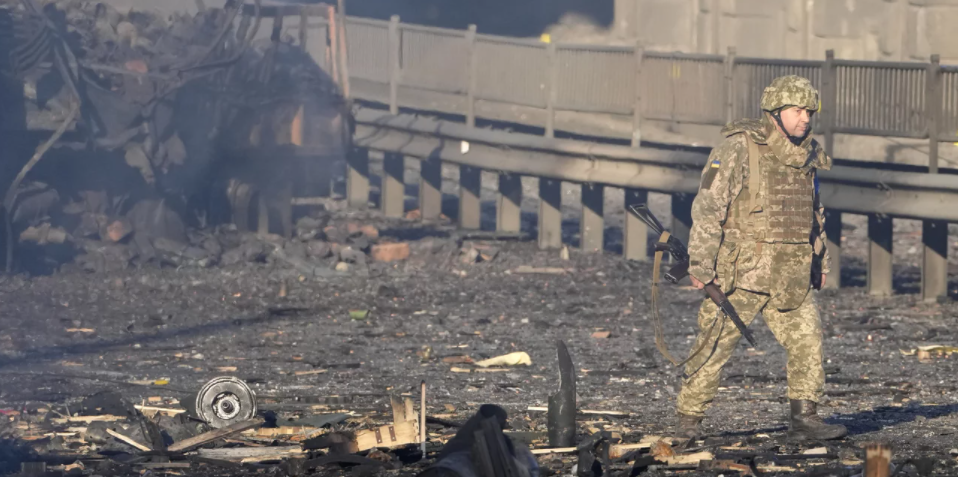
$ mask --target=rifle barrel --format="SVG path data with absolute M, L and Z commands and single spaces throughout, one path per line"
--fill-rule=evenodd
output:
M 635 205 L 629 206 L 629 209 L 641 220 L 657 234 L 661 234 L 665 230 L 663 226 L 651 212 L 648 208 L 646 204 Z

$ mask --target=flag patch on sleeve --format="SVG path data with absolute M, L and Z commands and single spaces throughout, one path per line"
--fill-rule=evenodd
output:
M 719 170 L 720 165 L 720 161 L 716 159 L 711 161 L 709 167 L 704 174 L 700 185 L 700 189 L 709 189 L 711 186 Z

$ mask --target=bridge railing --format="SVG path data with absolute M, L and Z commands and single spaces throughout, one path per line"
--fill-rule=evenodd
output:
M 643 119 L 719 126 L 733 118 L 759 115 L 758 101 L 765 86 L 776 76 L 795 73 L 809 78 L 822 92 L 823 109 L 814 126 L 824 134 L 829 150 L 835 133 L 928 139 L 932 142 L 958 141 L 958 68 L 939 65 L 935 54 L 929 63 L 855 61 L 835 59 L 830 51 L 825 62 L 737 57 L 733 48 L 725 55 L 711 55 L 646 51 L 639 47 L 562 44 L 478 34 L 473 30 L 455 30 L 404 24 L 395 16 L 390 22 L 349 17 L 346 22 L 351 78 L 364 82 L 355 89 L 360 98 L 378 87 L 390 86 L 395 92 L 389 99 L 394 108 L 434 109 L 446 113 L 467 115 L 479 100 L 487 103 L 477 115 L 555 130 L 555 112 L 604 113 L 624 119 L 632 115 L 632 131 L 610 128 L 606 136 L 640 138 Z M 603 134 L 601 127 L 578 127 L 574 119 L 560 127 L 573 133 Z M 937 155 L 931 156 L 929 167 L 937 169 Z M 526 114 L 515 106 L 542 110 Z M 413 89 L 419 94 L 402 94 Z
M 442 211 L 442 163 L 459 166 L 459 226 L 468 229 L 479 228 L 479 177 L 482 170 L 499 174 L 496 229 L 502 232 L 520 231 L 521 176 L 539 178 L 539 246 L 550 248 L 562 245 L 560 185 L 564 182 L 581 183 L 582 199 L 579 240 L 583 250 L 603 250 L 605 188 L 623 188 L 627 203 L 646 201 L 649 191 L 671 194 L 673 231 L 681 237 L 689 232 L 691 205 L 706 152 L 691 153 L 551 139 L 557 130 L 615 138 L 631 138 L 633 147 L 640 144 L 643 120 L 719 125 L 737 117 L 758 117 L 762 90 L 774 77 L 792 73 L 808 77 L 822 92 L 822 113 L 814 117 L 815 127 L 824 133 L 828 150 L 836 133 L 928 139 L 931 153 L 928 168 L 912 167 L 906 172 L 875 163 L 856 163 L 823 173 L 822 196 L 828 211 L 826 226 L 833 270 L 829 286 L 840 286 L 842 214 L 867 214 L 869 242 L 867 288 L 872 294 L 892 294 L 892 217 L 923 219 L 922 297 L 932 300 L 948 293 L 948 223 L 958 219 L 950 204 L 958 202 L 958 175 L 937 173 L 937 146 L 940 141 L 958 141 L 958 68 L 938 65 L 936 56 L 928 63 L 888 63 L 838 60 L 829 52 L 824 62 L 737 57 L 733 49 L 726 56 L 653 52 L 641 48 L 559 44 L 478 34 L 474 28 L 463 31 L 404 25 L 395 17 L 389 22 L 352 18 L 346 20 L 350 90 L 352 97 L 389 106 L 390 114 L 364 109 L 357 119 L 356 149 L 348 160 L 347 195 L 351 206 L 368 207 L 370 200 L 369 153 L 381 154 L 384 174 L 378 203 L 387 216 L 404 215 L 404 168 L 408 161 L 420 163 L 419 213 L 424 220 L 437 219 Z M 628 214 L 623 225 L 623 254 L 630 259 L 647 260 L 647 230 Z M 477 117 L 544 128 L 546 138 L 473 129 Z M 398 115 L 400 108 L 463 117 L 466 125 Z

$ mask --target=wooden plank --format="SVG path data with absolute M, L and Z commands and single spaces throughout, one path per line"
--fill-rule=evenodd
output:
M 610 459 L 616 459 L 620 458 L 631 452 L 637 450 L 649 449 L 655 442 L 664 441 L 670 444 L 676 442 L 669 437 L 655 436 L 644 436 L 639 443 L 625 444 L 618 444 L 610 447 Z M 531 449 L 531 452 L 535 455 L 562 453 L 572 453 L 577 451 L 577 447 L 562 447 L 560 448 L 553 448 Z M 688 460 L 698 462 L 706 454 L 699 453 L 689 455 L 681 460 Z
M 201 446 L 207 443 L 255 428 L 264 424 L 265 420 L 260 417 L 255 418 L 233 424 L 223 428 L 217 429 L 174 443 L 168 447 L 168 451 L 174 453 L 181 452 L 185 452 Z
M 713 460 L 714 456 L 711 452 L 705 451 L 689 454 L 678 454 L 664 458 L 664 460 L 667 465 L 694 465 L 706 460 Z
M 312 426 L 281 426 L 274 428 L 265 428 L 253 429 L 242 432 L 242 435 L 251 437 L 266 438 L 288 437 L 301 438 L 314 433 L 318 430 L 323 430 Z
M 419 423 L 415 420 L 411 420 L 395 424 L 387 425 L 372 429 L 365 430 L 357 432 L 354 440 L 358 449 L 357 451 L 362 451 L 374 448 L 392 448 L 419 443 Z
M 620 458 L 635 450 L 642 450 L 651 448 L 652 445 L 659 441 L 663 441 L 671 445 L 677 441 L 669 437 L 650 435 L 648 436 L 643 436 L 638 443 L 613 445 L 610 449 L 610 458 L 615 459 Z
M 576 447 L 562 447 L 560 448 L 553 448 L 535 449 L 531 449 L 531 453 L 535 455 L 551 454 L 562 453 L 570 453 L 578 451 Z
M 82 422 L 86 423 L 97 422 L 113 422 L 127 419 L 123 416 L 107 415 L 95 415 L 93 416 L 72 416 L 65 418 L 56 418 L 52 420 L 53 423 L 58 424 L 65 424 L 69 422 Z
M 139 405 L 134 405 L 134 408 L 144 413 L 156 412 L 168 415 L 174 415 L 184 413 L 187 411 L 184 409 L 164 408 L 151 406 Z
M 121 441 L 142 451 L 151 451 L 152 449 L 145 445 L 140 443 L 129 437 L 119 433 L 111 429 L 107 428 L 106 433 Z
M 278 446 L 256 447 L 245 447 L 210 449 L 200 449 L 196 452 L 202 457 L 226 460 L 231 460 L 244 459 L 254 457 L 268 457 L 281 456 L 286 457 L 305 454 L 306 452 L 300 445 L 294 446 Z

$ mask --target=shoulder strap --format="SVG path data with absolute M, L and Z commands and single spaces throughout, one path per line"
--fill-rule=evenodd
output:
M 659 313 L 658 302 L 658 288 L 661 281 L 660 276 L 660 270 L 664 253 L 665 247 L 656 247 L 654 256 L 652 282 L 651 285 L 651 303 L 655 342 L 658 351 L 676 367 L 682 366 L 692 359 L 702 351 L 709 342 L 719 315 L 714 319 L 707 333 L 698 346 L 691 351 L 689 356 L 685 360 L 679 361 L 670 354 L 665 343 L 664 332 Z M 659 239 L 660 244 L 666 245 L 671 234 L 665 230 L 661 235 Z M 718 338 L 716 338 L 713 348 L 713 352 L 718 343 Z
M 762 210 L 762 205 L 759 203 L 758 196 L 761 185 L 761 181 L 759 167 L 759 160 L 762 154 L 757 143 L 747 134 L 745 135 L 748 145 L 749 179 L 749 191 L 750 195 L 749 214 Z

